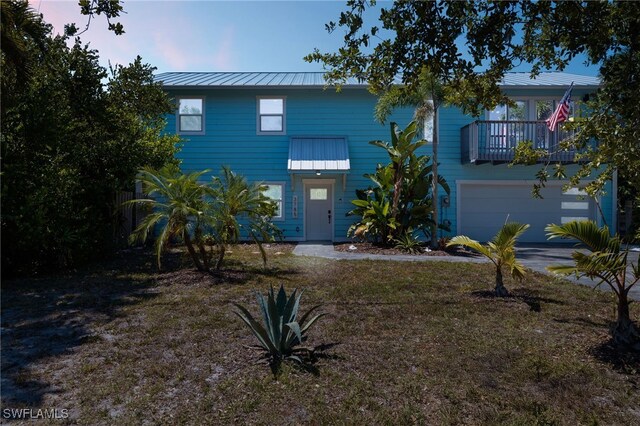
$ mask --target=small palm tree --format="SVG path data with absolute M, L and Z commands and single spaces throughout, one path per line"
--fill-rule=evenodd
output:
M 154 212 L 146 216 L 130 237 L 131 242 L 139 241 L 143 242 L 154 233 L 156 225 L 160 225 L 162 230 L 157 237 L 155 243 L 158 267 L 161 267 L 161 256 L 168 242 L 173 238 L 177 238 L 184 242 L 196 268 L 201 271 L 209 271 L 209 257 L 205 251 L 201 236 L 205 226 L 210 220 L 206 214 L 208 210 L 206 201 L 207 187 L 197 181 L 208 170 L 187 174 L 181 174 L 177 167 L 166 167 L 159 170 L 147 168 L 140 171 L 138 178 L 143 184 L 143 188 L 150 198 L 133 200 L 128 203 L 142 204 L 152 207 Z M 200 249 L 197 253 L 195 245 Z
M 228 245 L 237 243 L 241 235 L 241 230 L 245 229 L 249 237 L 257 244 L 262 256 L 263 264 L 267 262 L 266 253 L 262 245 L 262 241 L 273 241 L 280 231 L 270 220 L 275 212 L 275 204 L 263 193 L 268 187 L 258 183 L 249 184 L 244 177 L 236 174 L 227 167 L 222 167 L 222 177 L 214 177 L 209 192 L 212 199 L 213 235 L 218 251 L 218 257 L 215 266 L 217 270 L 221 268 Z
M 456 236 L 450 240 L 447 246 L 460 245 L 473 249 L 488 258 L 496 266 L 496 277 L 495 294 L 499 297 L 504 297 L 510 295 L 504 286 L 502 268 L 507 266 L 513 278 L 522 279 L 524 276 L 524 267 L 516 260 L 515 251 L 515 245 L 518 238 L 529 228 L 529 224 L 522 224 L 515 222 L 507 222 L 503 226 L 492 240 L 484 245 L 466 236 Z
M 615 343 L 640 351 L 640 333 L 630 318 L 628 293 L 633 286 L 640 281 L 640 261 L 634 265 L 628 259 L 629 252 L 628 248 L 622 249 L 619 235 L 612 236 L 607 226 L 600 228 L 592 221 L 574 221 L 561 225 L 550 224 L 546 229 L 549 239 L 558 238 L 570 238 L 575 239 L 584 244 L 591 253 L 587 254 L 577 251 L 573 252 L 574 265 L 551 265 L 546 268 L 555 273 L 566 275 L 575 274 L 577 278 L 584 276 L 593 279 L 597 278 L 601 280 L 599 284 L 607 283 L 617 296 L 617 319 L 612 334 Z

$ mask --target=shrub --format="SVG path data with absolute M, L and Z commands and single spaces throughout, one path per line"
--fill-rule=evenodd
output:
M 395 244 L 395 248 L 407 253 L 412 254 L 419 254 L 422 250 L 422 246 L 419 240 L 414 234 L 412 230 L 407 231 L 394 240 Z
M 433 175 L 429 156 L 416 154 L 417 149 L 426 144 L 425 140 L 414 141 L 417 134 L 417 125 L 414 120 L 403 130 L 398 129 L 396 123 L 391 123 L 391 143 L 380 141 L 371 141 L 370 144 L 386 149 L 390 162 L 386 165 L 378 165 L 374 174 L 364 174 L 374 185 L 365 190 L 356 190 L 357 199 L 351 202 L 357 207 L 347 214 L 361 217 L 359 221 L 350 227 L 348 235 L 385 244 L 389 244 L 412 228 L 430 236 L 434 206 L 431 192 Z M 444 178 L 439 177 L 438 182 L 448 195 L 449 188 Z

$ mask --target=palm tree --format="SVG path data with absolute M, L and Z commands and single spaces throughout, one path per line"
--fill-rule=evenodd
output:
M 2 0 L 0 4 L 0 42 L 2 77 L 0 109 L 3 117 L 13 99 L 12 94 L 19 90 L 23 90 L 32 75 L 35 64 L 46 50 L 45 46 L 51 31 L 51 26 L 43 21 L 41 16 L 31 7 L 27 1 L 13 0 Z
M 3 66 L 9 66 L 15 68 L 20 76 L 25 77 L 29 74 L 31 54 L 29 50 L 31 42 L 42 52 L 46 38 L 50 34 L 51 27 L 43 21 L 41 16 L 25 1 L 8 0 L 0 2 L 0 48 L 3 58 Z
M 155 230 L 156 226 L 160 224 L 161 230 L 155 241 L 155 245 L 158 267 L 161 268 L 161 256 L 168 242 L 173 238 L 177 238 L 184 242 L 196 268 L 201 271 L 209 270 L 209 255 L 205 250 L 202 238 L 205 225 L 210 222 L 209 209 L 205 198 L 208 192 L 206 185 L 200 184 L 197 180 L 208 170 L 187 174 L 181 174 L 177 167 L 166 167 L 159 170 L 147 168 L 140 171 L 138 178 L 143 184 L 143 188 L 150 198 L 133 200 L 128 203 L 142 204 L 153 208 L 153 213 L 146 216 L 130 237 L 132 242 L 139 241 L 144 242 Z M 200 249 L 198 253 L 194 244 Z
M 431 226 L 431 239 L 430 244 L 433 249 L 437 246 L 438 209 L 438 184 L 439 180 L 438 171 L 439 109 L 444 101 L 444 93 L 442 84 L 428 68 L 424 67 L 420 74 L 417 90 L 408 91 L 405 87 L 395 85 L 390 87 L 381 94 L 375 108 L 374 115 L 377 121 L 384 124 L 393 111 L 395 107 L 411 106 L 415 108 L 414 119 L 418 124 L 419 131 L 422 133 L 428 120 L 433 118 L 432 160 L 433 161 L 432 172 L 433 177 L 432 184 L 433 207 L 432 216 L 433 222 Z
M 262 245 L 262 241 L 273 241 L 275 236 L 280 234 L 280 230 L 270 221 L 275 212 L 275 204 L 263 193 L 268 187 L 259 183 L 249 184 L 244 177 L 236 174 L 227 167 L 222 167 L 222 177 L 214 177 L 209 193 L 213 201 L 213 236 L 218 249 L 218 257 L 215 267 L 220 270 L 228 245 L 237 243 L 241 235 L 241 230 L 245 229 L 248 235 L 258 246 L 265 266 L 267 261 L 266 254 Z
M 457 236 L 451 239 L 447 246 L 460 245 L 473 249 L 488 258 L 496 266 L 496 277 L 495 294 L 499 297 L 507 297 L 509 294 L 503 283 L 503 277 L 502 268 L 507 266 L 513 278 L 522 279 L 524 276 L 524 267 L 516 260 L 515 251 L 515 244 L 518 238 L 529 228 L 529 224 L 522 224 L 515 222 L 507 222 L 503 226 L 492 240 L 484 245 L 466 236 Z
M 587 254 L 577 251 L 573 252 L 574 265 L 553 265 L 546 268 L 553 272 L 565 275 L 575 274 L 577 278 L 584 276 L 593 279 L 597 278 L 601 280 L 599 284 L 606 283 L 617 296 L 617 319 L 612 334 L 615 343 L 640 351 L 640 333 L 630 318 L 628 292 L 640 279 L 640 261 L 634 265 L 628 259 L 629 252 L 628 248 L 622 249 L 619 235 L 612 236 L 607 226 L 600 228 L 592 221 L 574 221 L 561 225 L 550 224 L 546 229 L 549 239 L 558 238 L 570 238 L 575 239 L 584 244 L 591 253 Z

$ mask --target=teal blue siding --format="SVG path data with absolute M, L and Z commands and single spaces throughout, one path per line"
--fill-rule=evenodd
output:
M 389 138 L 388 126 L 383 126 L 373 120 L 373 110 L 376 98 L 363 89 L 346 89 L 338 94 L 334 90 L 310 89 L 225 89 L 221 90 L 186 90 L 171 92 L 172 96 L 205 96 L 205 136 L 184 136 L 186 142 L 179 156 L 184 171 L 210 169 L 216 175 L 222 165 L 230 166 L 235 172 L 245 175 L 250 181 L 285 182 L 284 221 L 276 223 L 284 232 L 285 239 L 292 241 L 302 240 L 304 236 L 304 208 L 303 179 L 319 178 L 314 174 L 295 174 L 294 188 L 287 166 L 290 136 L 311 135 L 344 136 L 348 139 L 351 168 L 346 180 L 346 190 L 343 192 L 342 175 L 323 173 L 320 178 L 335 179 L 334 192 L 334 206 L 335 240 L 345 240 L 347 231 L 353 219 L 346 216 L 357 188 L 367 187 L 369 183 L 362 174 L 373 172 L 377 163 L 387 161 L 386 152 L 369 144 L 370 140 Z M 256 135 L 256 96 L 286 96 L 286 135 Z M 412 112 L 409 108 L 396 112 L 393 118 L 404 126 L 412 119 Z M 292 199 L 295 194 L 298 199 L 298 218 L 292 218 Z M 167 131 L 176 132 L 176 117 L 169 117 Z
M 351 168 L 343 191 L 342 175 L 323 174 L 319 177 L 335 179 L 334 192 L 335 240 L 346 240 L 346 233 L 354 218 L 346 217 L 357 189 L 367 187 L 370 182 L 362 174 L 374 172 L 377 163 L 389 161 L 384 151 L 367 143 L 374 139 L 389 140 L 389 125 L 383 126 L 373 120 L 373 109 L 377 99 L 364 89 L 345 89 L 340 94 L 331 89 L 325 90 L 313 88 L 280 88 L 272 89 L 250 88 L 201 88 L 170 91 L 172 96 L 205 96 L 205 135 L 183 136 L 186 141 L 179 155 L 184 171 L 209 169 L 216 175 L 223 164 L 229 166 L 236 172 L 244 175 L 251 181 L 285 183 L 284 220 L 278 223 L 288 241 L 304 240 L 304 208 L 303 179 L 317 179 L 316 174 L 296 175 L 293 182 L 287 168 L 289 140 L 293 136 L 344 136 L 348 139 Z M 440 139 L 439 152 L 440 172 L 447 180 L 451 188 L 450 207 L 441 211 L 441 218 L 451 221 L 452 231 L 443 235 L 455 235 L 457 231 L 456 212 L 456 182 L 460 180 L 534 180 L 538 166 L 476 165 L 461 165 L 460 129 L 475 119 L 454 108 L 442 108 L 440 116 Z M 286 135 L 258 135 L 256 131 L 256 96 L 286 96 Z M 608 184 L 608 195 L 602 199 L 601 206 L 608 224 L 612 224 L 612 187 Z M 398 109 L 392 119 L 403 127 L 412 119 L 412 109 Z M 562 91 L 537 90 L 534 96 L 562 97 Z M 167 132 L 176 132 L 176 117 L 168 116 Z M 297 195 L 298 218 L 292 218 L 292 198 Z M 512 93 L 514 98 L 533 92 L 522 90 Z M 427 145 L 421 152 L 430 154 L 431 146 Z M 583 94 L 576 90 L 573 99 L 579 99 Z
M 458 227 L 456 213 L 457 194 L 456 185 L 457 181 L 472 180 L 515 180 L 528 181 L 533 185 L 536 172 L 540 170 L 541 165 L 527 166 L 516 166 L 510 167 L 506 164 L 484 164 L 480 165 L 470 164 L 461 165 L 460 129 L 476 119 L 466 115 L 458 108 L 441 108 L 440 117 L 440 134 L 438 157 L 440 166 L 439 173 L 447 179 L 451 190 L 450 201 L 450 207 L 444 209 L 441 213 L 441 220 L 451 220 L 451 233 L 441 232 L 444 236 L 456 235 Z M 613 210 L 612 185 L 610 181 L 606 187 L 606 194 L 600 201 L 601 208 L 604 214 L 604 221 L 599 218 L 601 224 L 613 225 Z M 528 97 L 560 98 L 564 92 L 547 90 L 519 90 L 506 92 L 513 100 L 521 96 Z M 578 100 L 587 92 L 577 90 L 573 92 L 573 99 Z M 578 169 L 576 165 L 566 167 L 569 176 Z

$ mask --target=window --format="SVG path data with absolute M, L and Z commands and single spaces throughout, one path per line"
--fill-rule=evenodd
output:
M 527 102 L 525 101 L 515 101 L 515 106 L 509 106 L 507 113 L 507 119 L 510 121 L 524 121 L 528 119 Z
M 310 200 L 327 200 L 328 195 L 328 191 L 327 188 L 311 188 L 310 191 Z
M 260 97 L 257 101 L 257 134 L 286 134 L 286 129 L 285 111 L 286 103 L 284 97 Z
M 494 121 L 523 121 L 528 119 L 527 102 L 525 101 L 515 101 L 515 106 L 508 106 L 503 104 L 498 106 L 489 112 L 489 120 Z
M 551 116 L 554 111 L 554 104 L 553 100 L 535 100 L 536 112 L 536 120 L 546 120 Z
M 204 134 L 204 98 L 178 98 L 178 133 L 183 134 Z
M 499 150 L 504 151 L 511 150 L 518 143 L 526 139 L 526 135 L 527 126 L 522 122 L 528 120 L 528 102 L 523 100 L 514 101 L 514 105 L 499 105 L 488 113 L 490 122 L 488 126 L 489 135 L 488 147 L 493 150 Z
M 262 193 L 267 197 L 271 199 L 276 205 L 276 211 L 272 219 L 284 220 L 283 200 L 284 186 L 283 184 L 274 184 L 270 183 L 264 185 L 268 188 Z

